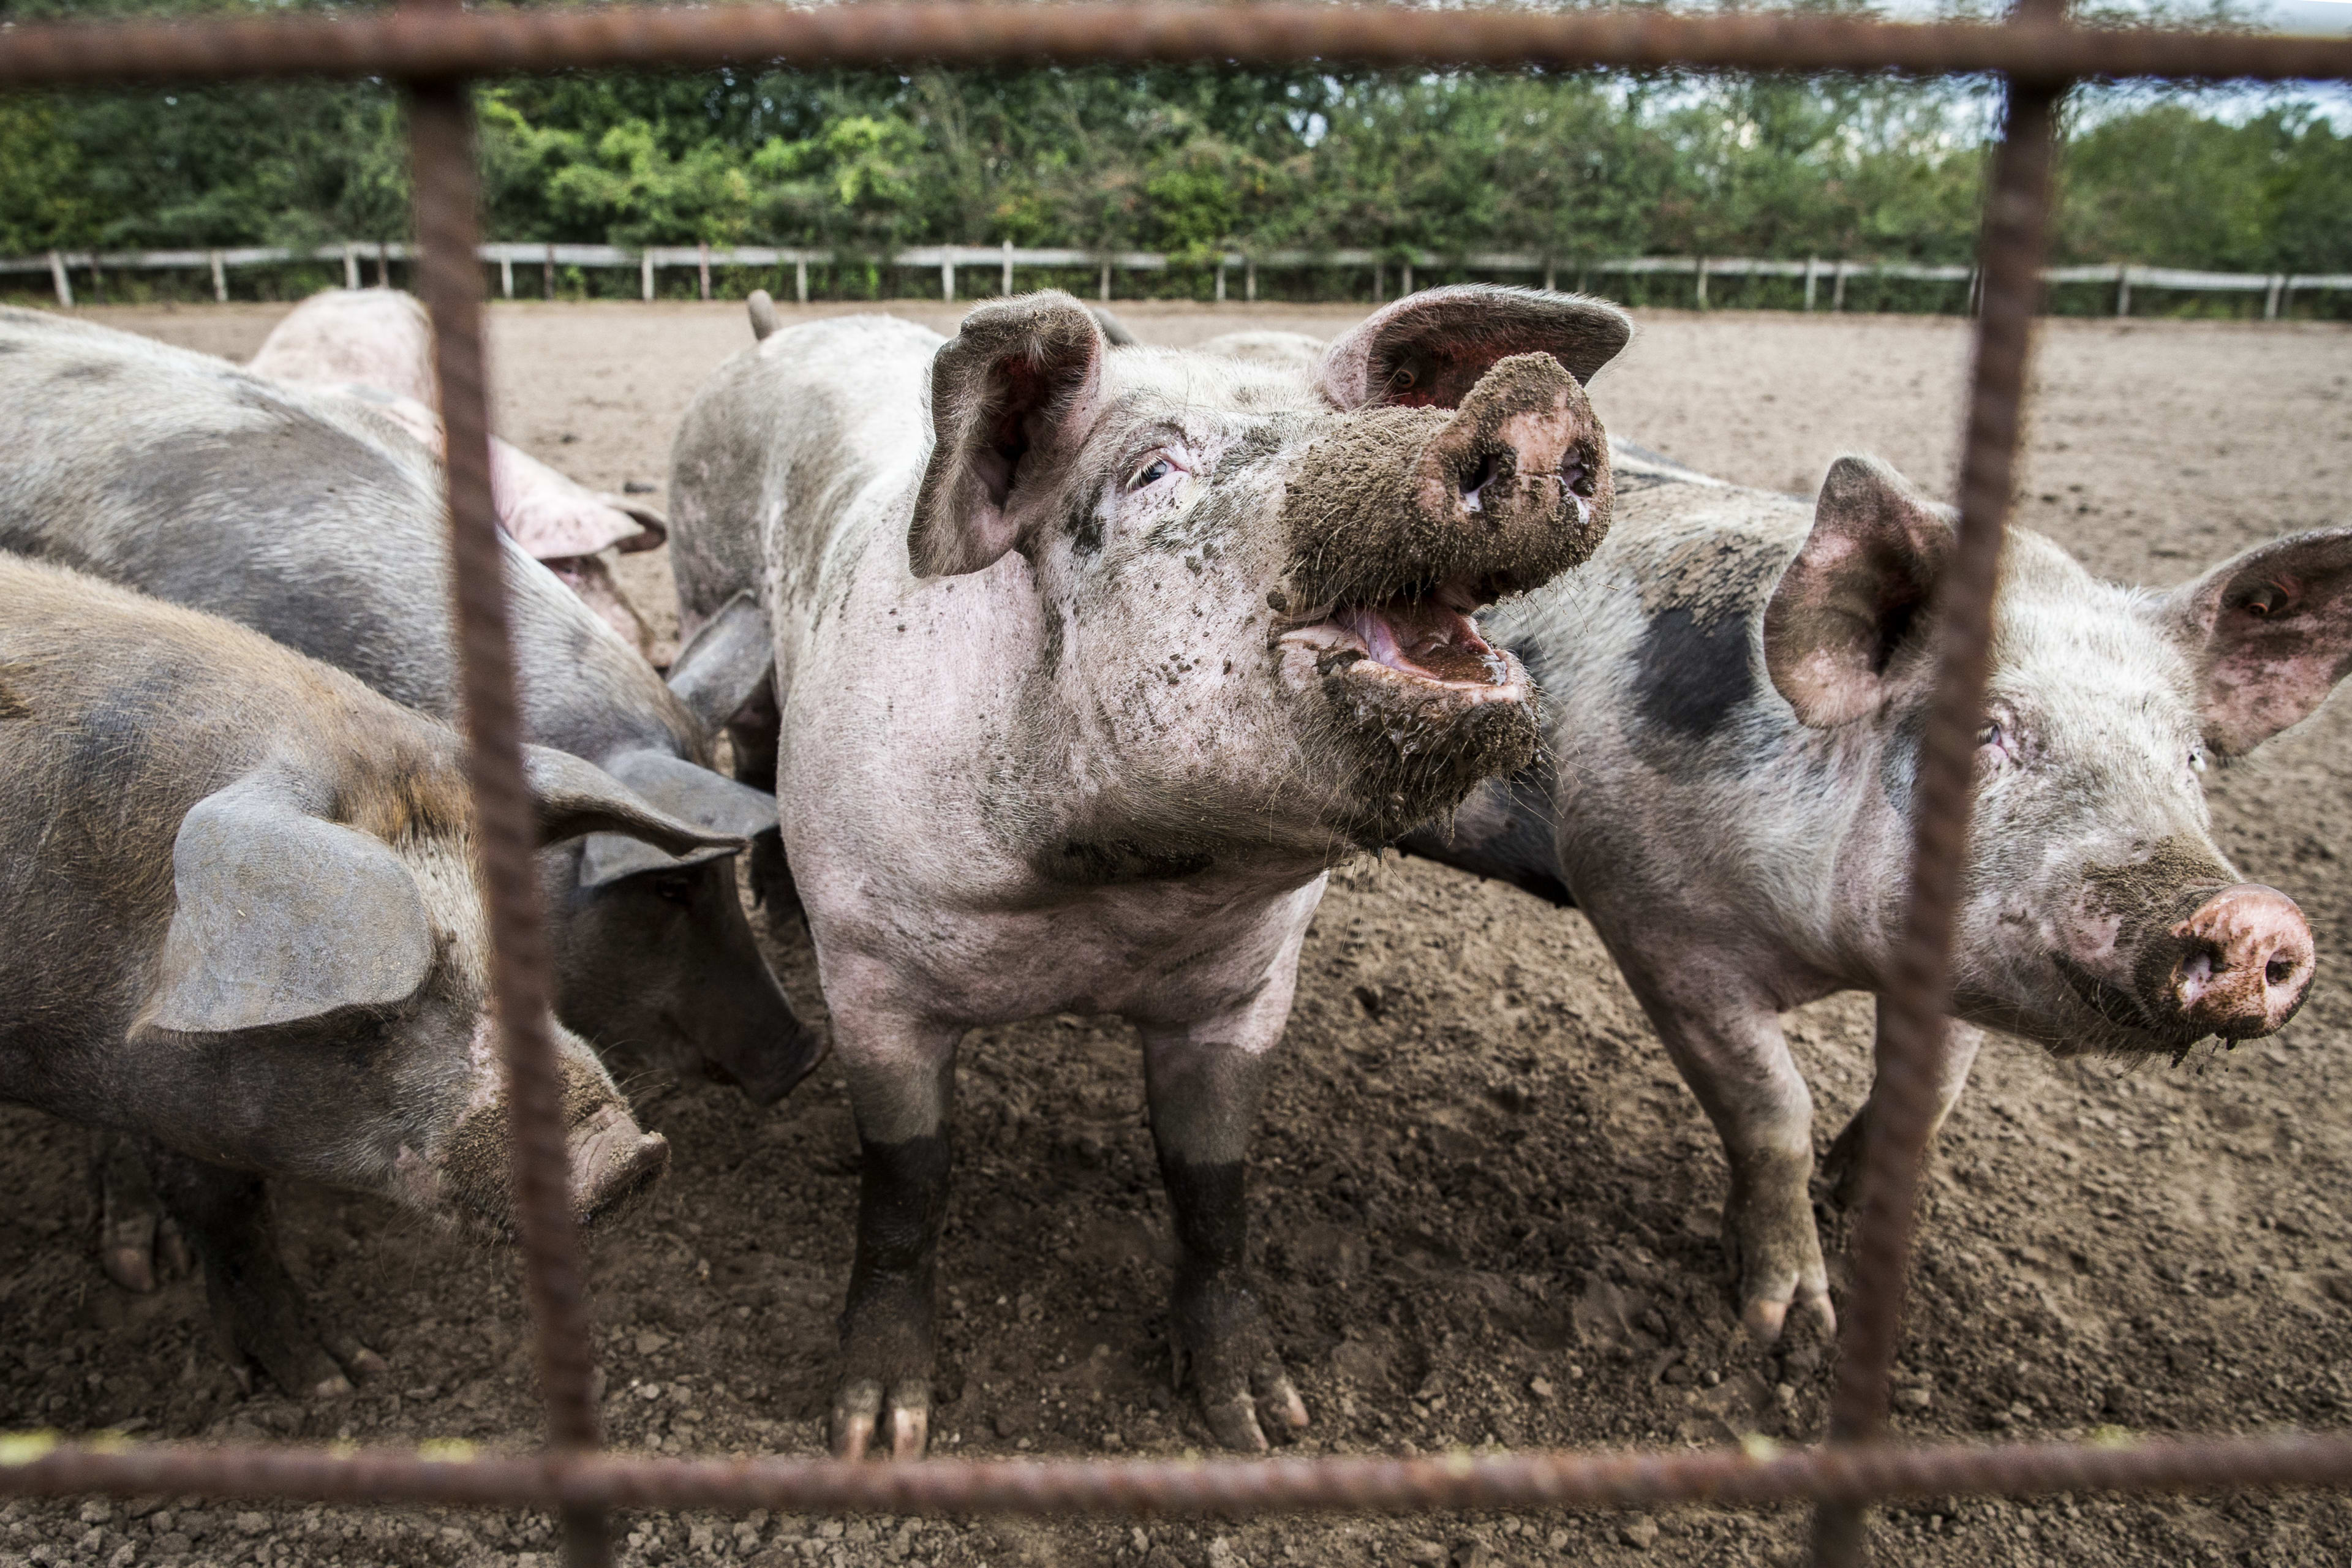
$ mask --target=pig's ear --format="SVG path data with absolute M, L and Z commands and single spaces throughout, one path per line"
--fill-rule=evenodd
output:
M 739 591 L 681 647 L 666 677 L 671 691 L 699 719 L 708 733 L 716 734 L 773 676 L 773 647 L 771 622 L 750 590 Z
M 1929 675 L 1915 624 L 1930 598 L 1956 540 L 1949 512 L 1919 495 L 1892 468 L 1867 458 L 1845 457 L 1834 463 L 1824 481 L 1811 529 L 1794 560 L 1785 569 L 1765 610 L 1762 638 L 1766 668 L 1773 684 L 1808 727 L 1829 728 L 1864 717 Z
M 745 842 L 739 835 L 705 828 L 660 809 L 602 769 L 573 755 L 539 745 L 524 746 L 527 776 L 537 807 L 541 846 L 584 835 L 611 834 L 639 840 L 689 863 L 740 851 Z
M 910 564 L 919 576 L 950 575 L 983 570 L 1016 545 L 1025 523 L 1041 510 L 1054 472 L 1081 441 L 1099 388 L 1105 341 L 1088 309 L 1066 293 L 1045 292 L 980 307 L 966 316 L 958 335 L 940 348 L 930 365 L 934 443 L 919 490 L 908 541 Z
M 775 798 L 770 795 L 667 753 L 648 751 L 625 753 L 611 760 L 608 770 L 637 795 L 667 815 L 740 842 L 779 830 Z M 646 872 L 677 870 L 722 857 L 732 849 L 702 848 L 674 856 L 642 839 L 612 833 L 593 833 L 583 845 L 579 883 L 584 888 L 596 889 Z
M 2303 532 L 2243 552 L 2168 595 L 2162 608 L 2175 637 L 2189 649 L 2200 678 L 2202 720 L 2207 745 L 2222 755 L 2242 754 L 2311 713 L 2352 668 L 2352 527 Z
M 173 850 L 174 910 L 165 936 L 159 984 L 133 1028 L 136 1034 L 224 1035 L 296 1023 L 346 1009 L 391 1006 L 413 995 L 431 973 L 436 949 L 422 896 L 409 869 L 381 839 L 309 814 L 287 780 L 256 773 L 199 801 L 182 820 Z
M 1526 353 L 1549 353 L 1581 384 L 1624 347 L 1632 332 L 1631 321 L 1612 306 L 1575 295 L 1468 284 L 1413 293 L 1379 310 L 1328 345 L 1318 372 L 1325 396 L 1341 410 L 1374 405 L 1455 407 L 1496 361 Z

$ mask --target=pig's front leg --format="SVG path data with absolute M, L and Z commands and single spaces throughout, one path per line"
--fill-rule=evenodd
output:
M 240 1381 L 246 1378 L 245 1362 L 256 1363 L 289 1395 L 348 1394 L 352 1386 L 349 1377 L 381 1368 L 381 1359 L 352 1341 L 337 1342 L 334 1355 L 314 1331 L 298 1289 L 277 1257 L 262 1178 L 206 1164 L 151 1143 L 144 1152 L 146 1168 L 162 1207 L 180 1226 L 203 1268 L 211 1312 Z
M 1252 1006 L 1239 1015 L 1188 1026 L 1142 1026 L 1150 1115 L 1181 1253 L 1171 1300 L 1171 1334 L 1179 1384 L 1189 1379 L 1214 1437 L 1227 1448 L 1263 1453 L 1270 1435 L 1287 1438 L 1307 1426 L 1307 1411 L 1283 1363 L 1252 1286 L 1246 1258 L 1245 1169 L 1249 1139 L 1287 1005 L 1287 987 L 1267 987 L 1283 993 L 1276 1009 Z
M 1982 1030 L 1958 1019 L 1948 1020 L 1945 1047 L 1937 1065 L 1936 1106 L 1928 1134 L 1929 1150 L 1962 1093 L 1984 1037 Z M 1873 1090 L 1833 1142 L 1822 1163 L 1831 1199 L 1842 1208 L 1852 1208 L 1860 1201 L 1864 1141 L 1879 1090 L 1874 1079 Z M 1877 1007 L 1876 1057 L 1885 1060 L 1886 1006 L 1882 997 Z
M 927 1021 L 848 1013 L 835 1016 L 835 1049 L 850 1090 L 861 1149 L 860 1198 L 852 1278 L 840 1323 L 844 1359 L 830 1420 L 830 1443 L 837 1458 L 863 1458 L 878 1433 L 887 1433 L 892 1458 L 920 1458 L 927 1444 L 934 1351 L 936 1252 L 949 1193 L 950 1149 L 948 1124 L 955 1050 L 961 1031 Z
M 185 1273 L 194 1262 L 177 1228 L 163 1212 L 137 1140 L 118 1131 L 95 1131 L 90 1179 L 98 1196 L 100 1221 L 100 1253 L 102 1268 L 118 1286 L 136 1293 L 152 1293 L 167 1276 Z
M 1701 972 L 1667 976 L 1620 958 L 1628 978 L 1675 1064 L 1720 1134 L 1731 1169 L 1723 1238 L 1737 1276 L 1742 1323 L 1759 1344 L 1777 1342 L 1792 1310 L 1815 1316 L 1825 1332 L 1834 1332 L 1835 1318 L 1810 1199 L 1811 1100 L 1789 1050 L 1773 1002 L 1729 973 Z

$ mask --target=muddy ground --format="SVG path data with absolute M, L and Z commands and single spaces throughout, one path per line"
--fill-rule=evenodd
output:
M 1261 1131 L 1254 1212 L 1266 1301 L 1315 1420 L 1309 1451 L 1433 1451 L 1466 1445 L 1680 1445 L 1820 1434 L 1830 1373 L 1817 1346 L 1764 1355 L 1737 1334 L 1717 1240 L 1725 1174 L 1716 1142 L 1581 919 L 1445 869 L 1390 859 L 1339 874 L 1308 942 L 1286 1054 Z M 2245 871 L 2301 899 L 2325 954 L 2312 1001 L 2287 1031 L 2200 1070 L 2055 1065 L 2012 1041 L 1989 1046 L 1934 1169 L 1897 1420 L 1906 1432 L 1962 1438 L 2342 1426 L 2352 1340 L 2351 1133 L 2340 1089 L 2352 1016 L 2352 789 L 2340 766 L 2352 721 L 2340 701 L 2245 765 L 2211 778 L 2221 839 Z M 310 1405 L 238 1389 L 207 1340 L 195 1281 L 134 1300 L 95 1266 L 79 1131 L 7 1111 L 5 1172 L 19 1199 L 0 1220 L 0 1427 L 129 1428 L 142 1436 L 529 1442 L 537 1419 L 513 1263 L 425 1234 L 374 1203 L 293 1190 L 281 1198 L 286 1252 L 322 1310 L 385 1354 L 392 1371 L 352 1398 Z M 958 1184 L 947 1239 L 941 1454 L 1181 1454 L 1206 1433 L 1165 1390 L 1166 1216 L 1142 1116 L 1137 1051 L 1119 1026 L 1051 1018 L 973 1037 L 964 1055 Z M 677 1152 L 658 1197 L 597 1249 L 598 1317 L 612 1441 L 665 1452 L 817 1451 L 835 1314 L 848 1264 L 856 1155 L 844 1093 L 824 1069 L 773 1111 L 644 1067 L 631 1075 L 641 1113 Z M 2067 323 L 2044 333 L 2023 516 L 2111 575 L 2161 585 L 2273 532 L 2343 521 L 2352 463 L 2352 335 L 2334 327 Z M 1562 1513 L 1239 1523 L 628 1519 L 626 1561 L 1266 1567 L 1276 1563 L 1777 1563 L 1799 1552 L 1801 1514 L 1685 1509 L 1646 1519 Z M 1871 448 L 1948 494 L 1959 426 L 1966 328 L 1952 320 L 1656 314 L 1593 393 L 1612 429 L 1737 481 L 1808 490 L 1837 453 Z M 750 340 L 739 307 L 526 305 L 492 310 L 503 430 L 534 453 L 601 487 L 663 479 L 669 429 L 700 376 Z M 488 1515 L 164 1503 L 0 1509 L 0 1563 L 544 1563 L 544 1521 Z M 1911 1505 L 1884 1517 L 1885 1560 L 1915 1564 L 2339 1563 L 2352 1556 L 2352 1505 L 2330 1496 Z M 1865 1089 L 1868 1007 L 1847 996 L 1793 1021 L 1827 1142 Z M 248 353 L 277 312 L 236 307 L 89 312 L 216 353 Z M 1129 319 L 1145 339 L 1181 342 L 1244 322 L 1336 331 L 1345 310 L 1137 307 Z M 804 942 L 783 931 L 777 954 L 796 1002 L 818 1013 Z M 625 563 L 649 605 L 667 591 L 658 556 Z

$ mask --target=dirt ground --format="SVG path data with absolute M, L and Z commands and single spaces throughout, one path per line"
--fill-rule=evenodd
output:
M 1336 875 L 1305 952 L 1297 1013 L 1259 1140 L 1253 1219 L 1268 1309 L 1315 1420 L 1307 1451 L 1438 1451 L 1468 1445 L 1713 1445 L 1751 1431 L 1801 1440 L 1820 1434 L 1831 1373 L 1817 1345 L 1764 1355 L 1737 1333 L 1717 1237 L 1726 1174 L 1716 1141 L 1581 918 L 1444 868 L 1389 858 Z M 2342 768 L 2352 717 L 2340 700 L 2247 764 L 2211 777 L 2221 839 L 2245 872 L 2300 899 L 2325 954 L 2312 1000 L 2287 1031 L 2199 1070 L 2057 1065 L 2014 1041 L 1990 1045 L 1936 1162 L 1898 1401 L 1902 1430 L 1951 1438 L 2341 1426 L 2352 1394 L 2352 1145 L 2336 1055 L 2352 1042 L 2352 786 Z M 80 1131 L 14 1110 L 0 1114 L 14 1206 L 0 1221 L 0 1427 L 124 1428 L 144 1436 L 528 1443 L 537 1421 L 514 1263 L 427 1235 L 375 1203 L 290 1190 L 281 1199 L 288 1262 L 326 1313 L 386 1355 L 392 1370 L 350 1399 L 308 1404 L 238 1390 L 208 1342 L 197 1282 L 132 1299 L 98 1272 Z M 1205 1445 L 1205 1430 L 1165 1389 L 1166 1226 L 1128 1031 L 1067 1016 L 976 1035 L 963 1055 L 956 1196 L 947 1231 L 940 1454 L 1181 1454 Z M 844 1091 L 825 1069 L 772 1111 L 648 1068 L 631 1076 L 641 1113 L 677 1154 L 658 1196 L 597 1248 L 598 1318 L 611 1440 L 663 1453 L 817 1452 L 835 1314 L 848 1266 L 856 1158 Z M 2022 517 L 2114 577 L 2160 586 L 2273 533 L 2342 521 L 2352 469 L 2352 334 L 2336 327 L 2057 323 L 2043 334 Z M 1267 1568 L 1277 1563 L 1789 1563 L 1801 1552 L 1800 1510 L 1199 1523 L 627 1519 L 625 1561 Z M 1733 480 L 1807 491 L 1839 452 L 1868 448 L 1948 494 L 1959 430 L 1967 330 L 1951 319 L 1645 314 L 1635 345 L 1593 388 L 1612 429 Z M 698 379 L 750 340 L 740 306 L 514 306 L 492 310 L 502 429 L 533 453 L 600 487 L 663 481 L 671 427 Z M 0 1508 L 0 1563 L 550 1563 L 545 1521 L 491 1514 L 188 1506 L 183 1501 Z M 1916 1504 L 1882 1516 L 1884 1561 L 1924 1564 L 2341 1563 L 2352 1558 L 2352 1506 L 2332 1495 Z M 1843 996 L 1792 1021 L 1827 1142 L 1866 1088 L 1868 1007 Z M 215 353 L 249 353 L 277 312 L 232 306 L 89 313 Z M 1334 332 L 1346 310 L 1135 307 L 1128 320 L 1147 341 L 1182 342 L 1244 323 Z M 803 1011 L 820 1013 L 803 940 L 785 931 L 776 957 Z M 657 555 L 625 563 L 649 609 L 667 595 Z

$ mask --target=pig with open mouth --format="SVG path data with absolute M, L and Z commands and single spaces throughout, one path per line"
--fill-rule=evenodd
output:
M 1628 337 L 1619 312 L 1572 296 L 1454 288 L 1393 303 L 1299 369 L 1109 342 L 1085 306 L 1052 292 L 978 308 L 951 340 L 886 317 L 844 318 L 768 332 L 705 386 L 676 441 L 672 491 L 682 606 L 690 624 L 748 593 L 772 619 L 776 779 L 784 852 L 809 922 L 864 1152 L 861 1198 L 831 1437 L 837 1453 L 919 1455 L 929 1424 L 934 1258 L 949 1184 L 949 1112 L 957 1042 L 971 1027 L 1060 1011 L 1121 1015 L 1141 1034 L 1150 1114 L 1181 1250 L 1171 1314 L 1178 1360 L 1219 1442 L 1250 1451 L 1307 1422 L 1250 1286 L 1243 1193 L 1247 1142 L 1328 867 L 1458 802 L 1479 780 L 1527 766 L 1538 744 L 1533 690 L 1518 660 L 1481 637 L 1472 613 L 1581 562 L 1606 531 L 1612 498 L 1606 445 L 1581 384 Z

